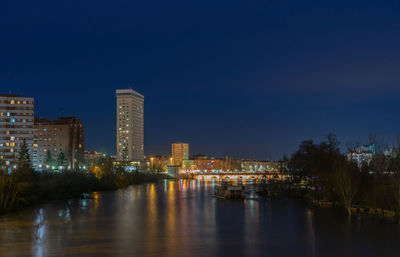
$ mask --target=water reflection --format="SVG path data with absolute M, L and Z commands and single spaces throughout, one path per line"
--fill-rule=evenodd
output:
M 41 208 L 38 213 L 33 228 L 33 235 L 32 246 L 31 246 L 33 250 L 32 255 L 37 256 L 45 256 L 45 245 L 44 238 L 46 231 L 46 226 L 43 213 L 43 209 Z
M 316 241 L 314 231 L 313 217 L 313 213 L 309 208 L 306 212 L 307 221 L 308 227 L 307 231 L 309 232 L 307 236 L 308 236 L 308 240 L 310 243 L 310 249 L 311 255 L 309 256 L 316 256 Z
M 247 199 L 243 201 L 227 201 L 216 199 L 213 193 L 217 185 L 216 181 L 204 181 L 182 180 L 180 181 L 163 181 L 159 183 L 134 186 L 127 189 L 104 193 L 93 193 L 89 198 L 56 204 L 49 204 L 0 217 L 0 256 L 164 256 L 168 257 L 205 256 L 344 256 L 398 256 L 400 235 L 399 227 L 389 224 L 381 224 L 361 218 L 348 222 L 344 216 L 331 210 L 310 210 L 300 202 L 285 200 L 260 200 L 253 194 L 247 194 Z
M 177 211 L 179 211 L 179 203 L 177 203 L 177 198 L 175 184 L 172 180 L 168 184 L 166 211 L 165 216 L 166 214 L 166 232 L 168 236 L 165 237 L 166 241 L 166 256 L 175 256 L 175 252 L 177 247 L 178 247 L 176 239 L 176 235 L 179 228 L 177 225 Z M 186 183 L 180 183 L 179 190 L 181 192 L 182 185 L 186 185 Z M 185 188 L 184 190 L 186 190 L 186 186 Z

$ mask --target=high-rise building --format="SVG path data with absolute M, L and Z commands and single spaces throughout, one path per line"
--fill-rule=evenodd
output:
M 84 127 L 82 121 L 75 117 L 61 117 L 55 120 L 40 118 L 35 118 L 35 122 L 34 126 L 35 130 L 33 154 L 33 167 L 40 170 L 41 169 L 50 168 L 46 162 L 49 152 L 50 152 L 54 163 L 50 165 L 58 168 L 57 159 L 61 153 L 64 155 L 65 159 L 64 163 L 62 164 L 63 168 L 68 168 L 73 169 L 77 168 L 79 163 L 83 163 L 83 156 L 85 147 L 84 132 Z
M 117 120 L 116 143 L 117 159 L 122 162 L 133 161 L 142 161 L 144 158 L 144 96 L 135 91 L 131 89 L 116 90 L 117 102 Z
M 189 144 L 185 143 L 173 143 L 172 146 L 172 156 L 174 165 L 181 166 L 182 166 L 184 160 L 188 160 L 189 158 Z
M 31 156 L 32 155 L 33 139 L 34 108 L 34 99 L 17 95 L 0 95 L 0 166 L 7 169 L 10 172 L 16 168 L 16 161 L 18 157 L 19 148 L 23 145 L 24 140 Z

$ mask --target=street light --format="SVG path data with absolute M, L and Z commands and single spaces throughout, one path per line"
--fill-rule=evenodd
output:
M 153 170 L 153 163 L 154 157 L 150 157 L 150 159 L 151 165 L 150 170 Z

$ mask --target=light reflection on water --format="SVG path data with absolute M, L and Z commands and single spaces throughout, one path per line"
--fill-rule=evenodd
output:
M 61 204 L 49 204 L 27 210 L 23 212 L 10 214 L 0 217 L 0 256 L 164 256 L 168 257 L 205 256 L 209 257 L 224 256 L 399 256 L 400 248 L 400 234 L 399 227 L 392 224 L 381 224 L 364 219 L 353 219 L 352 223 L 347 222 L 345 217 L 332 210 L 310 210 L 300 202 L 285 200 L 260 200 L 253 194 L 248 194 L 245 201 L 227 201 L 216 199 L 213 194 L 216 185 L 215 181 L 204 181 L 183 180 L 179 181 L 163 181 L 159 183 L 134 186 L 124 190 L 102 193 L 93 193 L 91 199 L 71 200 Z

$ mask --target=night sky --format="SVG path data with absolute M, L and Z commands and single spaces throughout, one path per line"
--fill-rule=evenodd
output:
M 308 138 L 319 140 L 330 132 L 336 133 L 342 143 L 349 141 L 365 142 L 370 134 L 375 133 L 390 142 L 400 133 L 400 1 L 284 1 L 188 0 L 180 1 L 168 0 L 59 1 L 5 0 L 0 3 L 0 93 L 12 92 L 36 98 L 36 116 L 52 118 L 75 115 L 82 119 L 86 128 L 87 148 L 115 154 L 115 90 L 131 87 L 145 96 L 145 154 L 169 154 L 171 142 L 182 141 L 190 143 L 191 154 L 201 153 L 218 157 L 229 156 L 264 159 L 276 159 L 295 150 L 301 141 Z

